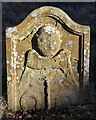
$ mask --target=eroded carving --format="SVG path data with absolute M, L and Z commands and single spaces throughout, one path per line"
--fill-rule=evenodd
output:
M 82 99 L 82 92 L 83 86 L 87 91 L 88 81 L 88 68 L 85 64 L 87 64 L 89 57 L 89 35 L 90 29 L 86 26 L 79 25 L 71 20 L 64 12 L 57 8 L 51 7 L 42 7 L 37 10 L 32 12 L 24 21 L 24 22 L 17 26 L 16 27 L 7 29 L 6 33 L 7 41 L 7 68 L 8 78 L 7 76 L 8 82 L 8 104 L 10 109 L 37 110 L 46 108 L 47 109 L 58 107 L 73 105 L 79 103 L 79 98 Z M 84 68 L 81 66 L 85 65 Z M 87 42 L 87 47 L 86 45 Z M 87 63 L 86 61 L 87 58 Z M 83 75 L 84 72 L 84 77 Z

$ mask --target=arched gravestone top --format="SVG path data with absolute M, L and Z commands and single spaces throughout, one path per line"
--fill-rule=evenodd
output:
M 89 60 L 90 38 L 90 27 L 78 24 L 73 21 L 65 12 L 58 8 L 50 6 L 46 6 L 37 9 L 30 13 L 25 19 L 22 23 L 14 27 L 10 27 L 6 29 L 6 44 L 7 66 L 7 79 L 8 91 L 7 89 L 8 97 L 8 102 L 9 108 L 15 110 L 22 109 L 26 110 L 35 109 L 51 108 L 56 107 L 67 106 L 76 104 L 80 102 L 84 102 L 87 98 L 87 92 L 89 81 Z M 80 96 L 80 101 L 78 100 Z

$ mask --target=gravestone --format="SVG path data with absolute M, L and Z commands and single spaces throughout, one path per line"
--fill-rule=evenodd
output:
M 74 22 L 65 12 L 58 8 L 50 6 L 46 6 L 37 9 L 28 15 L 22 23 L 14 27 L 10 27 L 6 29 L 6 45 L 7 67 L 7 85 L 8 105 L 9 109 L 14 110 L 21 110 L 19 109 L 27 110 L 31 110 L 50 109 L 56 107 L 58 108 L 67 107 L 71 105 L 75 105 L 80 103 L 84 103 L 88 98 L 89 73 L 89 69 L 90 35 L 90 27 L 86 26 L 80 25 Z

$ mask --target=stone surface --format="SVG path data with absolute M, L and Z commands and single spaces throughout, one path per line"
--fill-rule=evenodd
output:
M 14 27 L 10 27 L 6 29 L 6 37 L 7 67 L 7 81 L 8 91 L 7 89 L 8 97 L 8 101 L 9 109 L 16 110 L 22 109 L 25 110 L 38 110 L 46 108 L 48 109 L 56 107 L 59 108 L 77 104 L 83 102 L 87 99 L 87 92 L 89 81 L 89 61 L 90 39 L 90 26 L 83 26 L 78 24 L 71 20 L 71 18 L 63 11 L 58 8 L 45 6 L 38 9 L 29 14 L 25 20 L 20 24 Z

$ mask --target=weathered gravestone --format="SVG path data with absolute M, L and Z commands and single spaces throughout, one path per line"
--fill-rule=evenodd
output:
M 53 108 L 55 107 L 59 108 L 77 104 L 84 101 L 88 98 L 87 93 L 88 93 L 89 75 L 89 57 L 90 35 L 90 27 L 86 26 L 80 25 L 71 20 L 71 18 L 63 11 L 57 8 L 53 7 L 45 6 L 47 7 L 42 7 L 30 13 L 22 23 L 14 27 L 7 28 L 6 33 L 6 44 L 7 66 L 7 83 L 8 91 L 7 89 L 8 99 L 8 103 L 9 109 L 16 110 L 22 109 L 25 110 L 37 109 L 37 110 L 46 108 L 47 109 Z

